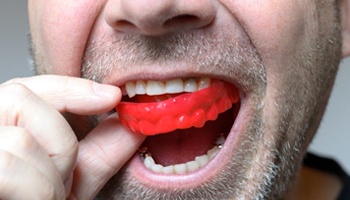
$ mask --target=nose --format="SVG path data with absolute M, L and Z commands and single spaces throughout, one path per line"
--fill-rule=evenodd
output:
M 120 32 L 146 35 L 153 36 L 161 35 L 173 32 L 195 29 L 199 29 L 210 25 L 213 21 L 216 15 L 216 11 L 214 3 L 210 0 L 111 0 L 107 2 L 105 9 L 105 18 L 108 25 Z

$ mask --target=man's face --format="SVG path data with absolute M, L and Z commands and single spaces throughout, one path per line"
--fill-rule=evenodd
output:
M 283 196 L 296 173 L 307 147 L 317 128 L 327 102 L 341 54 L 339 15 L 336 2 L 319 0 L 304 1 L 278 0 L 249 1 L 245 0 L 197 1 L 191 0 L 133 1 L 115 0 L 96 1 L 92 0 L 62 1 L 29 0 L 30 21 L 34 53 L 38 72 L 85 77 L 96 81 L 121 87 L 140 81 L 157 81 L 165 84 L 176 78 L 176 86 L 210 77 L 211 83 L 222 81 L 238 89 L 239 101 L 234 103 L 232 108 L 220 114 L 218 118 L 198 128 L 178 129 L 169 133 L 146 138 L 143 155 L 136 154 L 119 174 L 110 180 L 100 195 L 137 199 L 177 198 L 188 199 L 200 198 L 207 199 L 263 199 L 268 197 L 274 199 Z M 221 136 L 225 137 L 225 142 L 214 157 L 193 172 L 185 171 L 176 174 L 184 163 L 194 160 L 196 156 L 201 156 L 214 147 L 216 140 Z M 151 164 L 154 171 L 160 170 L 164 172 L 154 172 L 143 164 L 144 154 L 151 154 L 157 165 Z M 184 118 L 194 118 L 193 111 L 182 111 Z M 149 95 L 137 95 L 140 104 Z M 204 107 L 201 111 L 205 115 L 212 111 Z M 152 89 L 151 83 L 143 85 Z M 173 123 L 177 119 L 167 119 Z M 175 118 L 169 110 L 169 116 Z

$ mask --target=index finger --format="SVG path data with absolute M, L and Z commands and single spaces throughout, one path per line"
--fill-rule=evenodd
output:
M 96 83 L 96 82 L 81 78 L 53 75 L 42 75 L 26 78 L 21 78 L 13 79 L 5 83 L 6 84 L 17 83 L 22 84 L 60 112 L 69 112 L 81 115 L 90 115 L 103 113 L 109 111 L 115 107 L 121 98 L 121 92 L 119 88 L 114 86 Z

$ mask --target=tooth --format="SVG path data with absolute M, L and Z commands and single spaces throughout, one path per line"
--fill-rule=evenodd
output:
M 161 173 L 163 168 L 163 166 L 158 164 L 154 164 L 156 165 L 152 165 L 151 170 L 156 173 Z
M 191 161 L 186 163 L 187 171 L 187 172 L 191 172 L 196 170 L 200 168 L 200 166 L 198 162 L 194 161 Z
M 154 81 L 150 80 L 146 82 L 141 80 L 136 81 L 136 83 L 134 82 L 129 82 L 125 84 L 125 91 L 123 87 L 123 94 L 127 93 L 130 98 L 135 96 L 136 95 L 142 95 L 146 94 L 151 95 L 158 95 L 167 94 L 165 93 L 171 94 L 185 92 L 195 92 L 201 89 L 208 88 L 211 84 L 211 79 L 206 77 L 199 79 L 198 84 L 196 79 L 194 78 L 189 78 L 184 81 L 185 80 L 179 78 L 168 81 L 164 84 L 164 83 L 158 81 Z
M 121 91 L 123 96 L 127 95 L 127 92 L 125 87 L 121 87 Z
M 199 163 L 200 167 L 202 167 L 206 165 L 209 161 L 209 159 L 208 155 L 203 155 L 201 156 L 197 156 L 195 159 L 195 161 Z
M 135 84 L 132 82 L 128 82 L 127 84 L 126 82 L 125 88 L 127 93 L 129 97 L 130 98 L 134 97 L 136 95 L 135 90 Z
M 151 156 L 146 156 L 143 161 L 145 166 L 152 171 L 156 173 L 167 174 L 185 174 L 185 173 L 194 171 L 201 168 L 207 164 L 219 151 L 220 149 L 216 146 L 209 150 L 208 150 L 207 154 L 201 156 L 197 156 L 193 161 L 190 161 L 186 163 L 174 165 L 166 166 L 165 167 L 159 164 L 156 164 L 154 160 Z
M 187 79 L 184 84 L 184 91 L 187 92 L 196 92 L 198 89 L 196 80 L 192 78 L 188 79 Z
M 173 79 L 175 80 L 171 80 L 167 82 L 166 81 L 165 92 L 170 94 L 179 93 L 183 92 L 183 83 L 182 79 Z
M 148 80 L 147 85 L 146 91 L 147 95 L 159 95 L 164 94 L 164 84 L 160 82 L 156 81 L 149 81 Z
M 221 136 L 217 139 L 216 144 L 218 146 L 222 146 L 225 142 L 225 137 L 223 136 Z
M 201 78 L 198 85 L 198 90 L 200 90 L 206 88 L 210 86 L 210 81 L 211 83 L 210 78 L 204 77 L 206 78 Z
M 219 150 L 218 147 L 214 146 L 216 147 L 211 148 L 213 149 L 208 150 L 207 154 L 208 154 L 209 159 L 211 159 L 217 154 Z
M 174 165 L 174 168 L 175 174 L 183 174 L 187 172 L 187 169 L 186 164 L 176 164 L 178 165 Z
M 155 166 L 155 162 L 153 158 L 149 156 L 146 156 L 145 160 L 144 158 L 144 163 L 147 168 L 150 169 L 151 169 L 154 164 Z
M 162 173 L 167 174 L 174 174 L 175 172 L 174 166 L 172 165 L 164 167 L 163 166 Z
M 140 80 L 136 82 L 135 89 L 135 93 L 140 95 L 145 94 L 146 94 L 146 88 L 147 86 L 145 82 Z

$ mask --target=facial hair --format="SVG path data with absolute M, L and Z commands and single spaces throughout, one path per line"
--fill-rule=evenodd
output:
M 322 68 L 326 70 L 320 70 L 313 65 L 320 65 L 320 55 L 324 55 L 339 49 L 339 44 L 334 34 L 330 35 L 319 49 L 311 50 L 307 49 L 301 51 L 286 69 L 290 70 L 288 80 L 283 83 L 283 88 L 275 102 L 280 114 L 276 127 L 271 130 L 272 134 L 266 134 L 269 125 L 265 118 L 264 110 L 267 81 L 266 70 L 257 52 L 247 38 L 238 38 L 230 34 L 199 36 L 192 34 L 178 33 L 157 39 L 141 36 L 116 37 L 110 42 L 110 38 L 92 42 L 87 50 L 82 72 L 84 77 L 101 82 L 110 72 L 129 73 L 136 68 L 153 63 L 166 67 L 173 62 L 185 62 L 192 66 L 196 66 L 199 71 L 204 68 L 211 73 L 226 71 L 230 76 L 239 77 L 237 81 L 245 91 L 254 88 L 249 102 L 254 111 L 251 115 L 238 144 L 228 165 L 212 179 L 196 188 L 163 190 L 147 187 L 134 178 L 126 166 L 106 184 L 97 198 L 103 199 L 243 199 L 277 199 L 282 198 L 299 169 L 306 146 L 312 136 L 309 132 L 317 126 L 323 111 L 319 106 L 327 103 L 316 99 L 328 99 L 328 90 L 331 86 L 339 60 L 338 53 L 329 61 L 323 60 Z M 300 98 L 301 93 L 309 92 L 304 99 Z M 310 75 L 316 78 L 311 80 L 303 80 Z M 338 45 L 334 47 L 329 43 L 334 43 Z M 268 151 L 261 151 L 261 149 L 268 149 Z
M 253 110 L 237 147 L 232 150 L 234 153 L 228 165 L 213 179 L 198 187 L 185 190 L 174 189 L 165 191 L 146 187 L 135 179 L 125 167 L 107 183 L 99 195 L 99 199 L 267 199 L 281 199 L 288 188 L 300 166 L 301 160 L 308 144 L 317 128 L 330 92 L 340 59 L 340 32 L 339 27 L 335 27 L 333 31 L 319 34 L 313 38 L 310 47 L 301 49 L 290 64 L 284 68 L 287 72 L 282 77 L 286 79 L 281 85 L 276 99 L 271 103 L 265 100 L 267 81 L 266 67 L 248 37 L 237 36 L 233 32 L 218 34 L 175 33 L 157 38 L 141 36 L 105 37 L 97 41 L 91 41 L 85 53 L 81 76 L 101 83 L 113 71 L 127 74 L 155 62 L 160 67 L 172 67 L 172 63 L 181 62 L 193 67 L 192 71 L 200 71 L 204 68 L 208 73 L 216 75 L 217 71 L 221 72 L 225 71 L 229 76 L 238 77 L 237 84 L 241 85 L 244 92 L 253 89 L 249 103 Z M 274 104 L 279 113 L 278 120 L 272 129 L 266 118 L 267 114 L 265 110 L 268 104 Z
M 154 63 L 158 66 L 170 67 L 175 62 L 183 62 L 187 65 L 196 67 L 195 71 L 205 71 L 211 74 L 218 72 L 224 73 L 229 73 L 231 77 L 239 77 L 237 81 L 246 91 L 250 88 L 255 88 L 255 97 L 261 97 L 264 92 L 266 84 L 266 79 L 265 70 L 257 54 L 253 49 L 251 44 L 247 38 L 234 38 L 235 42 L 229 43 L 226 42 L 233 39 L 231 34 L 224 33 L 220 35 L 199 35 L 183 33 L 178 33 L 157 38 L 153 38 L 141 36 L 132 36 L 109 38 L 105 37 L 98 41 L 93 41 L 87 50 L 82 72 L 85 78 L 93 79 L 102 83 L 105 76 L 113 71 L 113 73 L 132 73 L 129 71 Z M 237 148 L 237 152 L 229 166 L 224 170 L 213 180 L 211 180 L 197 188 L 188 190 L 179 190 L 175 188 L 174 190 L 161 191 L 146 187 L 141 184 L 130 175 L 126 168 L 119 172 L 118 175 L 112 178 L 100 194 L 101 199 L 110 198 L 112 196 L 117 199 L 185 199 L 208 198 L 227 198 L 227 195 L 234 196 L 240 193 L 242 183 L 246 182 L 247 177 L 242 176 L 251 162 L 255 146 L 253 141 L 258 141 L 261 135 L 261 131 L 249 130 L 250 134 L 243 138 L 241 146 Z M 253 117 L 251 124 L 261 124 L 258 122 L 261 117 Z M 231 188 L 228 195 L 224 192 L 227 188 Z M 261 115 L 261 112 L 257 110 L 256 115 Z M 255 103 L 262 102 L 257 99 Z M 217 191 L 222 191 L 220 196 Z M 241 165 L 242 162 L 247 164 Z
M 235 77 L 240 77 L 237 83 L 248 89 L 254 88 L 250 103 L 254 110 L 237 147 L 233 151 L 233 155 L 228 165 L 215 178 L 196 188 L 184 189 L 159 190 L 145 186 L 133 177 L 126 167 L 109 181 L 99 195 L 101 199 L 111 198 L 120 199 L 280 199 L 288 188 L 300 166 L 302 157 L 313 134 L 309 134 L 317 127 L 329 94 L 339 61 L 339 33 L 335 31 L 324 38 L 317 37 L 312 40 L 318 48 L 303 49 L 295 55 L 295 59 L 285 69 L 288 75 L 280 88 L 282 88 L 277 99 L 273 102 L 280 114 L 275 125 L 271 130 L 265 117 L 264 108 L 269 102 L 265 101 L 267 81 L 266 70 L 257 52 L 247 38 L 238 38 L 230 34 L 198 36 L 194 34 L 175 34 L 155 39 L 141 36 L 129 36 L 125 38 L 115 38 L 111 44 L 107 40 L 95 41 L 87 50 L 85 63 L 82 70 L 84 77 L 100 81 L 109 73 L 116 70 L 121 73 L 128 73 L 138 67 L 152 63 L 165 67 L 174 62 L 185 62 L 192 66 L 196 66 L 200 70 L 204 68 L 212 72 L 217 71 L 224 71 Z M 267 129 L 273 133 L 267 134 Z M 266 148 L 270 151 L 261 151 Z M 326 60 L 325 55 L 330 55 Z

